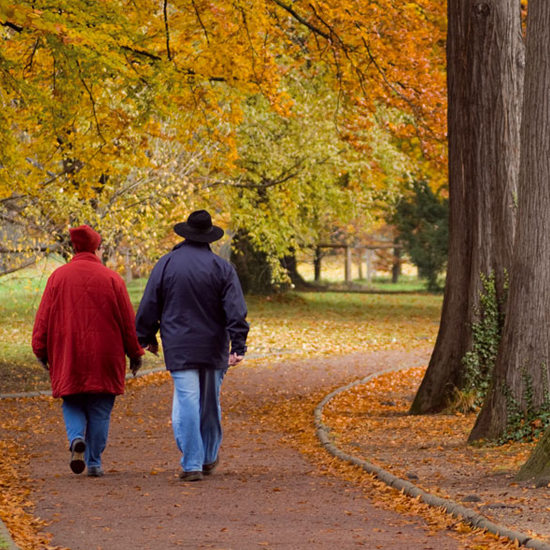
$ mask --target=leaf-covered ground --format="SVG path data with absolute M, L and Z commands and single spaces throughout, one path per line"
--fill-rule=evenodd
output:
M 71 474 L 66 463 L 68 456 L 58 401 L 50 398 L 11 400 L 3 404 L 11 420 L 0 429 L 2 439 L 9 439 L 18 445 L 17 456 L 12 456 L 19 473 L 6 488 L 6 501 L 10 518 L 18 507 L 29 509 L 49 521 L 55 543 L 76 550 L 119 547 L 123 550 L 138 547 L 162 550 L 168 547 L 205 548 L 253 548 L 259 545 L 295 548 L 304 546 L 284 546 L 289 540 L 316 541 L 315 548 L 333 548 L 338 539 L 342 547 L 361 546 L 372 548 L 482 550 L 514 547 L 509 543 L 470 529 L 442 512 L 413 501 L 325 453 L 316 441 L 312 424 L 312 411 L 326 391 L 359 376 L 396 364 L 417 364 L 425 358 L 426 352 L 385 351 L 320 359 L 281 362 L 275 369 L 268 362 L 230 372 L 224 386 L 223 405 L 226 431 L 220 471 L 202 485 L 182 486 L 177 479 L 177 459 L 169 423 L 171 384 L 165 372 L 129 382 L 127 394 L 117 402 L 105 464 L 107 475 L 99 481 Z M 49 548 L 47 536 L 37 530 L 40 525 L 21 509 L 8 525 L 16 525 L 15 538 L 24 550 Z M 190 531 L 187 519 L 193 512 L 196 518 Z M 212 513 L 209 522 L 200 521 L 208 509 Z M 295 448 L 293 456 L 283 449 Z
M 466 437 L 475 419 L 473 415 L 467 417 L 461 414 L 410 417 L 406 414 L 425 368 L 416 368 L 381 376 L 370 382 L 337 395 L 326 407 L 323 422 L 331 428 L 330 433 L 334 443 L 346 453 L 377 465 L 403 478 L 411 481 L 430 493 L 455 500 L 481 513 L 495 522 L 550 542 L 547 519 L 550 508 L 549 488 L 537 489 L 527 484 L 518 484 L 513 481 L 514 473 L 535 444 L 516 444 L 503 447 L 465 445 Z M 330 455 L 320 447 L 312 425 L 313 411 L 327 391 L 269 406 L 265 411 L 283 425 L 286 441 L 306 454 L 326 475 L 341 477 L 361 486 L 378 505 L 405 513 L 420 515 L 435 530 L 451 531 L 462 537 L 464 547 L 473 550 L 491 550 L 517 548 L 517 543 L 468 526 L 441 510 L 433 508 L 399 493 L 358 468 Z M 472 496 L 479 497 L 479 502 L 469 502 Z
M 429 416 L 408 416 L 407 412 L 425 369 L 419 368 L 384 375 L 368 383 L 338 394 L 325 408 L 324 422 L 332 428 L 331 435 L 336 445 L 348 454 L 378 465 L 436 495 L 455 500 L 477 511 L 497 523 L 550 542 L 548 515 L 550 508 L 550 489 L 545 487 L 536 488 L 533 484 L 514 482 L 514 476 L 533 448 L 534 443 L 512 443 L 500 446 L 483 443 L 469 446 L 466 441 L 475 420 L 475 414 L 452 413 Z
M 497 521 L 522 530 L 545 534 L 542 520 L 549 510 L 548 490 L 515 485 L 510 477 L 529 452 L 530 445 L 504 447 L 469 447 L 463 442 L 473 419 L 459 415 L 409 418 L 405 414 L 421 375 L 419 370 L 384 377 L 338 396 L 326 409 L 326 422 L 334 428 L 338 444 L 347 452 L 367 459 L 405 477 L 419 477 L 415 482 L 432 492 L 460 499 L 477 495 L 481 501 L 470 503 Z M 372 354 L 385 353 L 399 357 L 424 350 L 426 359 L 436 337 L 441 301 L 440 296 L 420 295 L 386 295 L 331 293 L 297 293 L 278 297 L 249 298 L 251 328 L 248 357 L 241 371 L 271 373 L 274 378 L 264 388 L 268 392 L 277 375 L 289 361 L 307 361 L 310 370 L 321 362 L 342 361 L 350 353 Z M 445 514 L 397 494 L 356 469 L 328 456 L 317 444 L 312 425 L 313 410 L 321 398 L 338 384 L 327 377 L 321 390 L 304 387 L 298 397 L 275 399 L 267 407 L 246 411 L 262 423 L 276 426 L 288 443 L 298 448 L 328 476 L 340 476 L 362 487 L 371 499 L 386 507 L 420 514 L 436 529 L 451 530 L 459 535 L 463 531 L 466 549 L 512 548 L 507 542 L 471 530 Z M 23 420 L 13 413 L 8 415 L 0 402 L 0 514 L 24 548 L 46 548 L 48 543 L 39 523 L 33 516 L 29 493 L 32 482 L 28 467 L 31 457 L 21 438 L 17 444 L 12 434 L 32 433 L 33 427 L 48 419 L 33 417 Z M 1 325 L 0 386 L 2 392 L 48 388 L 47 377 L 32 361 L 29 343 L 39 284 L 32 283 L 12 286 L 0 304 Z M 135 305 L 141 295 L 143 283 L 139 281 L 129 288 Z M 131 387 L 147 389 L 148 384 L 157 383 L 154 377 L 133 382 Z M 148 356 L 146 367 L 159 366 L 159 361 Z M 351 371 L 338 381 L 350 382 Z M 54 408 L 54 400 L 46 401 L 48 410 Z

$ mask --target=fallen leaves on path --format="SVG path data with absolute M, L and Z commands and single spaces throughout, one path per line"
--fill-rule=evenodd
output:
M 525 457 L 529 448 L 516 446 L 505 449 L 492 447 L 472 447 L 464 445 L 465 435 L 475 418 L 458 415 L 423 417 L 411 417 L 406 415 L 416 388 L 422 377 L 423 369 L 415 369 L 382 376 L 369 383 L 340 394 L 329 402 L 323 422 L 332 428 L 330 433 L 336 445 L 347 453 L 376 464 L 405 479 L 415 471 L 422 477 L 421 488 L 441 496 L 461 498 L 461 474 L 483 466 L 485 471 L 513 468 Z M 517 548 L 517 543 L 472 527 L 448 514 L 442 509 L 433 508 L 382 483 L 374 476 L 327 453 L 316 439 L 312 412 L 329 390 L 314 394 L 272 403 L 257 412 L 258 422 L 271 424 L 273 428 L 286 434 L 284 441 L 303 452 L 326 476 L 338 476 L 362 487 L 367 498 L 376 505 L 408 515 L 421 516 L 430 529 L 451 531 L 468 550 L 497 550 Z M 442 483 L 442 474 L 453 470 L 457 472 L 454 496 Z M 424 475 L 424 468 L 432 474 Z
M 464 442 L 474 418 L 457 415 L 423 417 L 407 417 L 406 412 L 422 375 L 422 369 L 383 376 L 339 395 L 326 406 L 324 421 L 330 426 L 337 445 L 347 452 L 375 463 L 402 477 L 417 475 L 415 483 L 435 494 L 456 496 L 457 500 L 476 492 L 480 493 L 483 501 L 467 506 L 480 508 L 497 501 L 528 509 L 532 500 L 535 510 L 540 510 L 546 493 L 526 495 L 526 487 L 508 485 L 503 493 L 490 498 L 483 494 L 479 485 L 465 487 L 466 472 L 480 470 L 492 475 L 496 487 L 528 454 L 530 447 L 521 445 L 493 448 L 487 446 L 465 447 Z M 274 304 L 266 298 L 258 298 L 251 311 L 250 355 L 257 359 L 247 359 L 247 367 L 262 366 L 287 359 L 290 353 L 295 357 L 312 357 L 360 351 L 425 348 L 433 344 L 438 324 L 440 298 L 394 297 L 367 295 L 347 296 L 345 306 L 340 295 L 323 295 L 311 294 L 285 298 Z M 472 528 L 445 513 L 405 496 L 381 483 L 372 476 L 329 455 L 319 445 L 313 424 L 313 410 L 331 388 L 284 400 L 280 396 L 262 410 L 245 411 L 255 416 L 260 424 L 267 424 L 286 434 L 283 440 L 302 451 L 327 476 L 340 476 L 362 487 L 366 497 L 380 506 L 423 517 L 431 530 L 451 530 L 469 550 L 486 550 L 516 548 L 515 544 Z M 49 541 L 40 530 L 43 524 L 32 516 L 32 506 L 28 500 L 30 480 L 25 475 L 29 459 L 23 439 L 40 427 L 40 419 L 30 415 L 26 421 L 20 419 L 17 399 L 2 402 L 2 424 L 0 428 L 0 514 L 22 549 L 50 548 Z M 170 375 L 164 372 L 128 381 L 129 390 L 166 383 Z M 459 476 L 449 482 L 444 474 L 457 471 Z M 12 438 L 3 437 L 2 429 Z M 517 508 L 503 509 L 513 513 Z M 21 438 L 13 438 L 19 431 Z
M 57 547 L 50 546 L 51 537 L 43 531 L 45 523 L 32 515 L 32 509 L 34 505 L 29 499 L 32 481 L 28 476 L 28 464 L 31 459 L 23 440 L 36 429 L 40 427 L 40 420 L 33 417 L 24 417 L 17 412 L 21 400 L 10 400 L 2 403 L 2 423 L 0 430 L 0 517 L 7 527 L 15 543 L 23 550 L 35 550 L 39 548 L 46 550 L 62 550 Z M 12 434 L 22 434 L 20 438 L 14 439 Z M 9 431 L 10 437 L 4 437 Z
M 514 482 L 514 475 L 530 454 L 535 443 L 511 443 L 501 446 L 486 443 L 466 444 L 467 438 L 475 420 L 475 414 L 465 415 L 458 413 L 411 417 L 407 413 L 425 369 L 413 369 L 387 374 L 335 396 L 324 409 L 324 422 L 332 428 L 331 437 L 344 452 L 375 464 L 404 479 L 411 478 L 415 484 L 433 494 L 459 501 L 494 521 L 513 529 L 550 542 L 547 529 L 547 515 L 550 508 L 550 494 L 546 488 L 536 489 L 531 485 Z
M 410 462 L 414 457 L 410 446 L 427 447 L 443 460 L 449 447 L 445 442 L 445 435 L 453 437 L 459 428 L 465 432 L 471 419 L 458 416 L 449 418 L 453 422 L 448 425 L 437 417 L 433 417 L 434 422 L 427 427 L 416 417 L 406 417 L 404 413 L 413 392 L 412 388 L 421 378 L 421 369 L 376 378 L 370 385 L 357 387 L 332 400 L 326 410 L 325 422 L 333 428 L 339 446 L 348 446 L 351 454 L 367 444 L 371 445 L 366 458 L 374 462 L 375 452 L 386 451 L 389 464 L 380 464 L 388 469 L 395 463 L 395 473 L 402 475 L 412 469 L 423 474 Z M 451 530 L 468 550 L 491 550 L 517 548 L 514 543 L 469 527 L 441 510 L 431 508 L 417 500 L 411 499 L 378 481 L 374 477 L 327 454 L 320 446 L 316 438 L 313 423 L 313 410 L 330 388 L 284 400 L 279 395 L 266 407 L 254 411 L 247 402 L 238 405 L 239 410 L 255 417 L 259 427 L 268 425 L 284 435 L 283 441 L 301 450 L 316 466 L 318 471 L 328 476 L 339 476 L 361 487 L 367 499 L 379 506 L 402 513 L 404 523 L 411 514 L 423 517 L 429 530 Z M 40 548 L 49 549 L 49 541 L 40 530 L 43 525 L 29 514 L 28 490 L 29 482 L 24 473 L 31 457 L 27 456 L 24 441 L 33 431 L 40 429 L 39 419 L 33 412 L 32 401 L 26 400 L 26 421 L 21 420 L 18 410 L 22 400 L 12 400 L 2 403 L 11 434 L 20 433 L 19 443 L 15 442 L 2 453 L 0 479 L 7 480 L 8 491 L 4 491 L 0 509 L 21 548 L 25 550 Z M 128 391 L 166 384 L 170 374 L 162 372 L 128 382 Z M 58 403 L 48 398 L 40 398 L 40 406 L 53 407 Z M 411 443 L 406 443 L 407 424 L 409 420 L 417 424 L 415 429 L 408 429 Z M 483 458 L 488 451 L 484 448 L 473 449 Z M 509 452 L 507 460 L 513 465 L 516 455 Z M 433 476 L 439 483 L 441 478 Z M 240 411 L 229 411 L 234 414 Z

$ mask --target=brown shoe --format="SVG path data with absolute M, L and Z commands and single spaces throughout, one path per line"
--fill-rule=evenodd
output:
M 199 481 L 203 480 L 203 473 L 199 471 L 182 471 L 179 476 L 180 479 L 184 481 L 190 482 L 195 481 Z
M 219 463 L 219 454 L 215 461 L 209 464 L 207 464 L 203 465 L 203 468 L 202 473 L 205 475 L 212 475 L 217 467 Z

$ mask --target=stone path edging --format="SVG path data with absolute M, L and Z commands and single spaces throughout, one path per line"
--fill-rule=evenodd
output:
M 18 546 L 14 542 L 7 528 L 4 524 L 0 518 L 0 550 L 20 550 Z
M 410 482 L 402 479 L 373 464 L 344 453 L 330 441 L 328 433 L 331 429 L 322 422 L 322 411 L 326 404 L 335 396 L 356 386 L 365 384 L 376 377 L 408 368 L 407 367 L 389 369 L 376 373 L 341 387 L 326 395 L 316 408 L 314 412 L 314 423 L 318 439 L 327 452 L 338 458 L 361 468 L 365 471 L 373 474 L 381 481 L 413 498 L 418 498 L 430 506 L 443 508 L 451 515 L 465 521 L 475 527 L 485 529 L 494 534 L 518 541 L 519 545 L 537 550 L 550 550 L 550 545 L 540 540 L 532 538 L 525 534 L 517 532 L 492 522 L 480 514 L 453 501 L 432 495 L 420 489 Z M 21 550 L 13 541 L 7 528 L 0 518 L 0 550 Z M 38 391 L 8 394 L 0 394 L 0 399 L 46 396 L 51 395 L 51 391 Z M 164 366 L 137 372 L 136 377 L 139 377 L 166 370 Z M 128 374 L 125 379 L 130 379 L 134 375 Z
M 376 373 L 337 389 L 325 396 L 314 411 L 314 423 L 316 430 L 316 434 L 322 446 L 333 456 L 361 468 L 365 471 L 374 475 L 381 481 L 413 498 L 417 498 L 430 506 L 444 508 L 446 512 L 455 517 L 468 523 L 474 527 L 484 529 L 496 535 L 502 536 L 517 542 L 524 547 L 539 550 L 550 550 L 550 545 L 538 539 L 534 539 L 527 535 L 494 523 L 475 511 L 448 499 L 441 498 L 422 490 L 412 483 L 396 476 L 385 470 L 366 461 L 347 454 L 342 451 L 331 442 L 328 433 L 331 428 L 322 422 L 322 412 L 326 404 L 335 396 L 354 387 L 365 384 L 378 376 L 405 369 L 409 367 L 398 367 L 389 369 Z

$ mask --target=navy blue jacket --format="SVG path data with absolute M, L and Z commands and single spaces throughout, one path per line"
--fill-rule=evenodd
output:
M 185 241 L 176 246 L 171 252 L 161 258 L 152 270 L 136 316 L 136 328 L 139 341 L 142 346 L 157 342 L 155 334 L 160 329 L 166 366 L 169 371 L 206 368 L 227 369 L 230 341 L 232 354 L 244 355 L 246 351 L 246 342 L 249 326 L 246 321 L 247 309 L 238 277 L 230 263 L 213 253 L 208 244 Z

